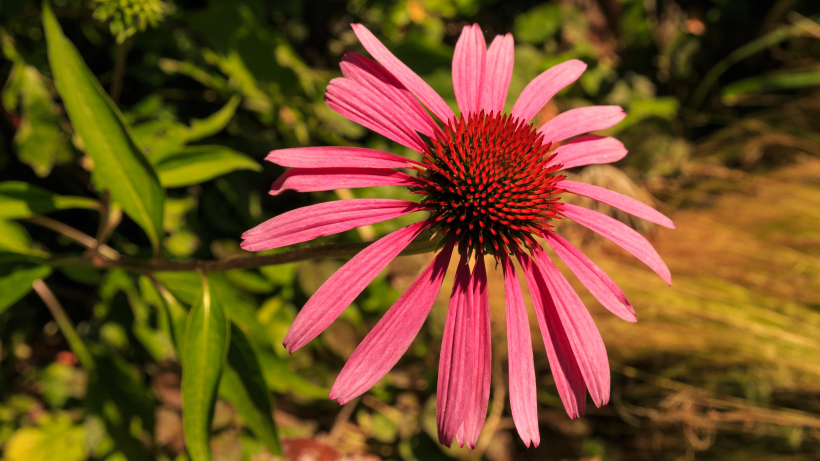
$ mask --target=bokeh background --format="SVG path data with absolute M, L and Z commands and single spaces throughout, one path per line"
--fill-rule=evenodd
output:
M 554 386 L 538 328 L 532 323 L 542 446 L 527 450 L 516 435 L 507 403 L 503 282 L 491 277 L 494 384 L 489 416 L 476 451 L 440 447 L 435 436 L 435 383 L 449 282 L 416 341 L 396 368 L 366 395 L 342 408 L 326 398 L 329 387 L 353 349 L 432 256 L 425 254 L 398 258 L 322 336 L 290 357 L 280 342 L 303 303 L 344 260 L 327 259 L 210 274 L 230 316 L 243 319 L 255 343 L 285 458 L 272 454 L 235 406 L 220 398 L 215 410 L 210 442 L 214 460 L 571 460 L 820 460 L 820 3 L 810 0 L 557 0 L 552 2 L 484 0 L 207 0 L 55 0 L 52 5 L 64 32 L 119 108 L 165 188 L 162 251 L 166 261 L 221 260 L 246 255 L 238 248 L 240 233 L 273 216 L 304 205 L 351 197 L 408 197 L 402 188 L 267 196 L 269 185 L 284 170 L 261 160 L 272 149 L 316 145 L 363 146 L 411 156 L 410 151 L 337 115 L 323 104 L 324 89 L 346 51 L 364 52 L 348 24 L 361 21 L 455 108 L 450 69 L 454 45 L 463 26 L 478 21 L 488 38 L 512 31 L 517 52 L 507 108 L 530 80 L 556 63 L 575 58 L 590 65 L 586 73 L 539 112 L 538 125 L 566 109 L 593 104 L 621 104 L 630 115 L 607 133 L 622 140 L 631 153 L 620 163 L 570 170 L 571 178 L 614 189 L 651 204 L 674 219 L 679 230 L 659 229 L 603 206 L 598 207 L 646 234 L 673 271 L 672 288 L 618 248 L 565 223 L 558 227 L 617 280 L 637 310 L 637 325 L 614 318 L 576 283 L 604 338 L 612 367 L 612 403 L 577 420 L 567 418 Z M 0 132 L 0 442 L 6 460 L 187 460 L 181 415 L 180 369 L 162 286 L 183 306 L 194 304 L 202 285 L 195 272 L 143 273 L 73 264 L 99 242 L 122 257 L 151 259 L 151 245 L 143 230 L 93 185 L 94 169 L 53 85 L 39 2 L 1 0 L 0 15 L 2 100 Z M 410 221 L 400 219 L 326 238 L 322 242 L 368 242 Z M 19 184 L 36 185 L 50 202 L 24 216 L 14 209 Z M 28 286 L 42 278 L 64 310 L 61 318 Z M 77 344 L 93 352 L 98 367 L 86 367 Z M 90 199 L 62 206 L 52 194 Z M 100 392 L 106 381 L 122 392 Z

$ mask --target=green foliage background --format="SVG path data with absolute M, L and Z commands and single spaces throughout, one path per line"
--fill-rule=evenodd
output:
M 603 459 L 816 459 L 820 454 L 820 310 L 820 193 L 817 157 L 820 152 L 820 5 L 810 0 L 573 0 L 508 2 L 495 0 L 278 0 L 274 2 L 247 0 L 56 0 L 51 3 L 1 0 L 0 11 L 2 101 L 0 128 L 0 445 L 6 460 L 291 460 L 307 449 L 322 453 L 320 459 Z M 312 145 L 364 146 L 410 156 L 414 153 L 343 118 L 323 105 L 323 93 L 345 51 L 363 52 L 348 24 L 363 22 L 455 108 L 449 65 L 461 26 L 478 21 L 487 37 L 512 31 L 516 40 L 515 68 L 507 108 L 531 79 L 561 61 L 577 58 L 590 65 L 586 73 L 538 114 L 543 121 L 566 109 L 595 104 L 618 104 L 630 115 L 606 134 L 622 139 L 631 153 L 614 167 L 592 167 L 569 173 L 654 203 L 679 223 L 676 237 L 657 232 L 657 243 L 679 283 L 674 294 L 653 286 L 648 275 L 620 262 L 610 268 L 638 309 L 639 325 L 615 326 L 589 302 L 613 358 L 613 404 L 574 422 L 563 414 L 539 339 L 535 336 L 542 446 L 529 452 L 517 438 L 504 402 L 504 324 L 494 326 L 496 392 L 483 439 L 474 453 L 435 444 L 435 375 L 442 320 L 435 312 L 397 369 L 365 396 L 341 409 L 326 397 L 330 385 L 353 348 L 420 269 L 426 255 L 403 258 L 375 281 L 325 334 L 291 357 L 280 344 L 298 309 L 342 261 L 330 258 L 221 271 L 230 259 L 250 257 L 238 247 L 240 234 L 266 219 L 301 206 L 350 196 L 409 198 L 404 188 L 268 196 L 265 192 L 283 168 L 261 161 L 269 150 Z M 337 256 L 412 221 L 399 219 L 318 241 L 348 245 Z M 622 259 L 608 247 L 568 226 L 564 229 L 603 259 Z M 652 236 L 652 227 L 604 209 Z

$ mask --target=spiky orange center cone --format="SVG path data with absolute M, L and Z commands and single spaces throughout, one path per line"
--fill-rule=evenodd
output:
M 446 125 L 442 134 L 431 140 L 423 153 L 425 168 L 418 167 L 418 177 L 426 183 L 426 187 L 414 188 L 412 192 L 427 195 L 421 202 L 429 207 L 434 221 L 433 231 L 458 237 L 461 251 L 498 255 L 500 251 L 510 253 L 515 248 L 524 247 L 531 248 L 537 245 L 532 234 L 539 235 L 552 227 L 549 221 L 556 218 L 560 207 L 558 194 L 564 191 L 555 185 L 566 176 L 554 174 L 562 165 L 548 165 L 554 154 L 549 154 L 551 143 L 543 143 L 543 138 L 532 125 L 506 114 L 488 113 L 481 112 L 477 114 L 461 115 L 455 123 Z

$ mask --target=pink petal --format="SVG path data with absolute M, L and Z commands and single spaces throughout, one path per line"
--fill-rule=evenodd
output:
M 564 88 L 576 81 L 583 73 L 588 66 L 577 59 L 573 59 L 554 66 L 540 74 L 527 85 L 517 100 L 511 112 L 512 116 L 520 119 L 527 123 L 537 114 L 552 97 Z
M 424 143 L 416 132 L 404 122 L 399 112 L 390 101 L 353 80 L 345 78 L 337 78 L 332 80 L 327 87 L 325 95 L 325 101 L 328 107 L 351 120 L 356 122 L 394 141 L 419 152 L 423 151 Z
M 560 319 L 546 283 L 541 272 L 529 256 L 518 250 L 516 255 L 523 269 L 533 303 L 533 305 L 544 342 L 552 374 L 560 397 L 569 416 L 574 419 L 583 415 L 585 411 L 586 387 L 583 375 L 574 354 L 564 325 Z
M 418 235 L 431 225 L 428 221 L 423 221 L 398 230 L 380 239 L 367 247 L 344 265 L 327 280 L 307 302 L 296 317 L 284 339 L 283 344 L 291 353 L 301 348 L 325 330 L 384 268 Z
M 396 185 L 411 187 L 420 187 L 424 184 L 407 174 L 387 169 L 373 168 L 295 168 L 284 173 L 273 183 L 270 195 L 278 195 L 287 190 L 293 190 L 301 192 L 325 191 L 346 188 L 355 188 Z
M 459 427 L 459 428 L 456 434 L 456 443 L 457 441 L 458 446 L 463 448 L 465 440 L 465 425 L 463 422 Z
M 549 231 L 544 236 L 547 242 L 597 300 L 615 315 L 629 322 L 637 321 L 636 314 L 633 308 L 622 291 L 612 279 L 599 267 L 578 249 L 569 242 L 556 234 L 555 232 Z
M 486 417 L 490 393 L 492 348 L 491 347 L 490 317 L 486 270 L 483 255 L 478 255 L 471 279 L 471 290 L 468 301 L 473 313 L 472 335 L 474 340 L 475 361 L 472 365 L 475 371 L 469 405 L 465 415 L 464 424 L 466 442 L 470 449 L 475 448 Z
M 352 147 L 334 147 L 311 147 L 282 149 L 271 151 L 265 160 L 286 167 L 327 168 L 410 168 L 414 165 L 420 165 L 420 163 L 394 154 L 371 149 Z
M 483 85 L 485 66 L 486 44 L 483 34 L 477 23 L 472 26 L 464 26 L 460 37 L 455 48 L 452 67 L 452 75 L 456 99 L 462 114 L 469 114 L 478 113 L 481 105 L 481 94 Z
M 656 224 L 672 229 L 676 229 L 675 225 L 670 219 L 651 207 L 633 198 L 601 187 L 573 181 L 564 180 L 556 183 L 556 186 L 574 194 L 590 198 L 622 210 L 635 216 Z
M 523 296 L 517 275 L 511 260 L 503 251 L 501 255 L 505 284 L 507 338 L 508 348 L 509 383 L 510 404 L 513 420 L 519 435 L 527 447 L 532 443 L 537 447 L 540 443 L 540 436 L 538 426 L 536 387 L 532 345 L 528 318 Z
M 440 96 L 420 77 L 397 58 L 365 27 L 360 24 L 351 24 L 353 30 L 368 53 L 391 73 L 426 107 L 442 122 L 447 122 L 455 119 L 453 112 Z
M 667 284 L 671 285 L 671 276 L 669 269 L 649 242 L 637 232 L 622 222 L 598 212 L 574 205 L 563 203 L 561 214 L 596 232 L 614 242 L 646 264 L 662 278 Z
M 246 240 L 240 246 L 247 251 L 260 251 L 312 240 L 316 238 L 346 231 L 358 227 L 388 220 L 413 212 L 425 210 L 425 206 L 409 201 L 385 199 L 353 199 L 327 202 L 297 209 L 275 217 L 246 232 L 241 237 Z
M 493 112 L 498 114 L 503 112 L 513 70 L 514 58 L 514 43 L 512 35 L 508 34 L 496 36 L 487 51 L 483 87 L 481 97 L 481 107 L 488 113 Z
M 439 442 L 445 446 L 450 446 L 457 431 L 464 421 L 470 399 L 473 381 L 475 357 L 474 341 L 470 334 L 474 328 L 472 324 L 476 320 L 472 315 L 469 303 L 470 281 L 470 271 L 466 255 L 462 254 L 455 277 L 442 340 L 437 389 L 437 425 Z
M 574 290 L 542 249 L 538 247 L 535 251 L 535 255 L 539 268 L 548 288 L 548 293 L 556 309 L 592 399 L 595 405 L 599 407 L 608 403 L 610 390 L 610 370 L 606 351 L 602 338 L 589 313 Z
M 558 142 L 580 134 L 609 128 L 620 122 L 626 115 L 622 108 L 618 106 L 591 106 L 572 109 L 562 113 L 547 122 L 537 131 L 544 136 L 544 142 Z
M 413 130 L 432 137 L 441 132 L 439 127 L 429 114 L 404 86 L 404 85 L 378 63 L 356 53 L 346 53 L 340 65 L 343 75 L 367 88 L 386 102 L 387 107 L 397 119 L 401 119 L 405 123 Z
M 560 146 L 555 150 L 556 156 L 550 163 L 553 164 L 563 164 L 563 169 L 567 169 L 592 164 L 602 164 L 615 162 L 622 159 L 627 153 L 627 151 L 622 143 L 615 138 L 593 135 L 587 135 L 568 141 Z
M 330 392 L 330 399 L 337 399 L 338 404 L 343 404 L 357 397 L 369 389 L 386 375 L 399 360 L 419 332 L 437 297 L 447 270 L 455 241 L 451 240 L 380 320 L 354 351 L 337 378 Z

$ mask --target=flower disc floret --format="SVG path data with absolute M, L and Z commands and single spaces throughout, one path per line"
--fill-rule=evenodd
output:
M 455 122 L 446 126 L 441 134 L 430 141 L 423 153 L 425 167 L 418 167 L 418 177 L 426 183 L 426 187 L 416 188 L 412 192 L 427 195 L 422 201 L 432 213 L 434 231 L 457 237 L 461 249 L 471 253 L 488 253 L 498 256 L 499 252 L 511 253 L 515 248 L 533 248 L 536 244 L 532 234 L 539 235 L 552 228 L 550 221 L 556 218 L 560 207 L 558 194 L 564 191 L 556 185 L 566 177 L 554 174 L 562 165 L 551 165 L 550 143 L 543 143 L 543 138 L 531 124 L 506 114 L 488 113 L 463 115 Z

